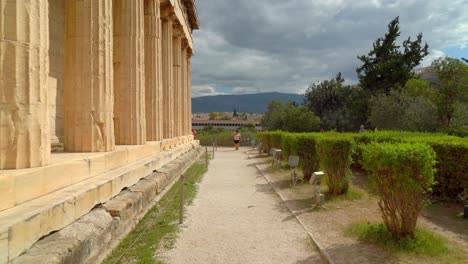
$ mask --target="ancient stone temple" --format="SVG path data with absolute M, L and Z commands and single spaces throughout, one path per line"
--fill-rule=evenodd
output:
M 104 205 L 136 184 L 150 176 L 155 179 L 155 196 L 165 184 L 153 174 L 180 159 L 179 170 L 195 158 L 199 148 L 191 133 L 190 60 L 193 53 L 192 31 L 199 27 L 194 0 L 0 0 L 0 263 L 22 263 L 40 239 L 65 228 L 88 214 L 99 205 Z M 166 186 L 170 181 L 173 173 L 164 174 Z M 85 257 L 80 262 L 88 262 Z

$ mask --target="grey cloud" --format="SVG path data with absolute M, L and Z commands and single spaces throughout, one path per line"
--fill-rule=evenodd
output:
M 355 68 L 359 65 L 357 55 L 366 54 L 371 49 L 373 41 L 385 33 L 388 22 L 399 15 L 403 38 L 422 32 L 424 39 L 437 54 L 441 54 L 440 50 L 446 47 L 468 45 L 468 14 L 462 11 L 468 10 L 468 1 L 458 0 L 452 1 L 448 4 L 442 0 L 362 0 L 358 1 L 332 0 L 315 1 L 307 0 L 196 0 L 202 30 L 194 32 L 195 54 L 193 58 L 192 77 L 193 85 L 214 87 L 214 93 L 220 88 L 231 88 L 232 92 L 247 91 L 268 91 L 303 92 L 309 83 L 331 78 L 338 72 L 342 72 L 349 83 L 356 82 Z

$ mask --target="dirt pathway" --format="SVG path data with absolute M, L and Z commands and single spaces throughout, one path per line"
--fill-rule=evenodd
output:
M 292 214 L 288 211 L 274 191 L 264 178 L 256 169 L 254 160 L 248 160 L 242 149 L 238 151 L 226 148 L 220 148 L 216 153 L 215 159 L 211 161 L 208 172 L 200 185 L 199 193 L 192 206 L 188 207 L 187 217 L 185 225 L 181 232 L 173 250 L 167 252 L 167 263 L 300 263 L 324 263 L 302 226 L 294 220 Z

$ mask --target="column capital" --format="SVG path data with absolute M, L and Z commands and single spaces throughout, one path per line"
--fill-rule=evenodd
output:
M 177 16 L 176 18 L 174 7 L 171 4 L 167 5 L 165 5 L 161 4 L 161 8 L 160 13 L 161 15 L 161 19 L 166 20 L 173 20 L 173 21 L 177 20 Z
M 181 25 L 178 22 L 174 21 L 173 26 L 173 37 L 182 38 L 184 37 L 184 32 Z

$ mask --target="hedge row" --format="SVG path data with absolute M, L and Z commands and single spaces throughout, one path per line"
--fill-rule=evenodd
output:
M 216 141 L 218 146 L 234 146 L 233 140 L 232 131 L 221 131 L 209 132 L 201 131 L 197 133 L 196 139 L 200 140 L 200 144 L 203 146 L 211 146 L 213 143 L 213 141 Z M 252 140 L 256 140 L 256 132 L 250 131 L 246 129 L 241 129 L 241 137 L 240 146 L 251 146 Z
M 436 154 L 436 173 L 434 178 L 436 183 L 433 189 L 433 193 L 438 196 L 453 199 L 463 195 L 468 195 L 468 139 L 440 134 L 397 131 L 381 131 L 361 133 L 335 133 L 331 132 L 321 133 L 290 133 L 277 131 L 259 133 L 259 138 L 262 142 L 266 152 L 272 147 L 281 148 L 284 154 L 283 157 L 286 158 L 290 155 L 300 155 L 305 177 L 309 177 L 312 172 L 319 169 L 319 164 L 320 158 L 325 159 L 317 153 L 319 152 L 318 142 L 322 141 L 325 139 L 342 140 L 352 142 L 352 147 L 344 149 L 340 157 L 331 146 L 327 147 L 333 150 L 333 152 L 328 152 L 328 158 L 336 157 L 335 163 L 340 164 L 339 157 L 342 161 L 346 153 L 352 156 L 353 164 L 358 165 L 362 164 L 362 151 L 365 146 L 371 143 L 420 143 L 429 145 Z M 324 164 L 328 163 L 328 161 L 321 161 L 323 170 L 325 170 Z

